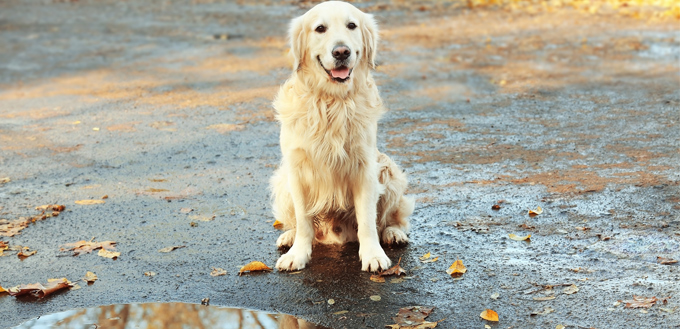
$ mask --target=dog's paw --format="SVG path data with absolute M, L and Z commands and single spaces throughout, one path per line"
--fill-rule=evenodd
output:
M 276 264 L 276 268 L 280 271 L 293 271 L 303 269 L 309 261 L 311 257 L 311 250 L 308 251 L 291 248 L 287 253 L 281 256 L 278 260 Z
M 409 240 L 407 235 L 400 229 L 396 227 L 388 227 L 383 230 L 382 236 L 382 242 L 386 245 L 402 245 L 407 244 Z
M 290 247 L 293 245 L 295 238 L 295 231 L 296 230 L 292 229 L 281 234 L 277 240 L 276 244 L 278 248 L 285 248 Z
M 360 245 L 359 255 L 362 262 L 362 271 L 377 272 L 382 269 L 385 270 L 389 268 L 391 264 L 391 260 L 387 256 L 381 246 L 377 243 L 374 245 L 365 247 Z

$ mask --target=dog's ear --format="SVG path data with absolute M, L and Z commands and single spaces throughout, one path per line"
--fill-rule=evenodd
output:
M 292 20 L 289 31 L 289 36 L 291 47 L 291 53 L 294 59 L 293 68 L 294 72 L 295 71 L 299 70 L 305 57 L 306 45 L 306 35 L 304 31 L 303 15 Z
M 377 48 L 378 40 L 378 31 L 377 24 L 372 14 L 364 14 L 364 22 L 362 26 L 362 35 L 365 58 L 368 62 L 371 68 L 375 69 L 375 60 Z

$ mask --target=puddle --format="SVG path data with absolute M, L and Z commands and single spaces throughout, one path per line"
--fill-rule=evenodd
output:
M 235 308 L 229 308 L 182 303 L 144 303 L 140 304 L 120 304 L 72 310 L 41 316 L 36 319 L 32 319 L 12 329 L 25 329 L 80 328 L 84 329 L 105 328 L 143 329 L 148 328 L 179 328 L 264 329 L 295 329 L 299 328 L 312 329 L 326 329 L 290 315 L 282 314 L 275 314 L 251 310 Z

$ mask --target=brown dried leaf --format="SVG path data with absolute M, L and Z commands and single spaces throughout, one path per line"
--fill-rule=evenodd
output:
M 239 276 L 246 272 L 267 271 L 271 271 L 273 270 L 263 263 L 259 261 L 253 261 L 242 267 L 239 271 Z
M 654 305 L 657 301 L 658 299 L 655 297 L 647 297 L 637 296 L 633 295 L 633 300 L 629 300 L 619 301 L 625 303 L 626 303 L 624 307 L 625 308 L 649 308 Z
M 501 206 L 497 204 L 493 205 L 491 208 L 492 210 L 496 210 L 497 211 L 501 209 Z
M 90 271 L 87 271 L 85 276 L 83 279 L 83 280 L 88 282 L 89 283 L 93 283 L 98 279 L 97 275 Z
M 396 275 L 398 276 L 407 273 L 404 269 L 400 267 L 400 264 L 401 258 L 400 258 L 397 264 L 389 269 L 386 270 L 379 273 L 378 274 L 378 275 L 383 277 L 387 276 Z
M 657 263 L 664 265 L 666 265 L 673 264 L 678 262 L 678 260 L 668 258 L 658 257 L 657 258 Z
M 73 284 L 63 277 L 62 279 L 50 279 L 46 285 L 43 285 L 39 283 L 25 285 L 21 285 L 7 290 L 9 294 L 16 297 L 17 296 L 30 295 L 37 298 L 43 298 L 59 290 L 71 287 Z
M 114 259 L 114 260 L 118 258 L 120 256 L 120 252 L 114 252 L 103 249 L 100 249 L 98 253 L 98 256 L 106 258 Z
M 381 283 L 385 283 L 386 279 L 379 274 L 373 274 L 375 275 L 371 275 L 370 278 L 371 281 Z
M 488 321 L 498 322 L 499 320 L 498 314 L 494 311 L 490 309 L 485 309 L 480 315 L 480 317 Z
M 225 270 L 221 268 L 214 268 L 213 266 L 213 269 L 210 274 L 210 275 L 214 277 L 218 276 L 222 276 L 227 274 L 226 270 Z
M 25 228 L 26 228 L 31 221 L 31 219 L 20 218 L 22 219 L 10 221 L 4 220 L 0 220 L 0 236 L 12 237 L 21 232 Z
M 159 250 L 158 251 L 162 253 L 167 253 L 172 251 L 178 249 L 186 247 L 186 245 L 182 245 L 180 246 L 172 246 L 163 248 Z
M 24 247 L 19 251 L 18 255 L 17 253 L 18 258 L 22 259 L 22 260 L 31 256 L 37 253 L 37 250 L 29 251 L 30 248 L 28 247 Z
M 87 205 L 104 204 L 105 202 L 105 200 L 98 200 L 92 199 L 88 199 L 86 200 L 79 200 L 75 201 L 76 204 L 83 205 Z
M 463 264 L 462 260 L 459 259 L 454 262 L 447 270 L 447 274 L 448 274 L 452 276 L 460 276 L 465 273 L 467 269 Z
M 60 251 L 73 251 L 75 256 L 85 253 L 89 253 L 93 251 L 98 249 L 115 250 L 115 246 L 116 242 L 112 241 L 108 241 L 98 242 L 81 240 L 77 242 L 65 244 L 61 246 Z
M 400 308 L 398 314 L 392 318 L 397 324 L 387 326 L 396 329 L 414 329 L 435 328 L 438 322 L 429 322 L 424 320 L 433 312 L 434 307 L 416 306 L 411 306 L 409 307 Z

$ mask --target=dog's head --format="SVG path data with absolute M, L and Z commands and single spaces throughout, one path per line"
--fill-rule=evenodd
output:
M 375 68 L 375 56 L 378 39 L 377 26 L 373 16 L 362 12 L 350 4 L 338 1 L 329 1 L 317 5 L 302 16 L 293 20 L 290 29 L 291 52 L 294 58 L 294 70 L 305 70 L 321 76 L 319 80 L 334 84 L 339 87 L 352 85 L 354 71 Z

